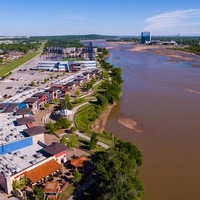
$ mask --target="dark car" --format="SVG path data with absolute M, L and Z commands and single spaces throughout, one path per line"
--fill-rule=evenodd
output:
M 5 99 L 9 98 L 8 97 L 8 95 L 6 94 L 2 97 Z
M 11 89 L 13 87 L 10 86 L 8 87 L 5 88 L 7 89 Z

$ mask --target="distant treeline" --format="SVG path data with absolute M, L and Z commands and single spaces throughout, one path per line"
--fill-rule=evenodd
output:
M 151 39 L 153 41 L 177 41 L 175 42 L 179 45 L 199 45 L 200 43 L 200 36 L 152 36 Z M 128 37 L 121 37 L 108 39 L 105 41 L 112 42 L 125 42 L 123 41 L 130 42 L 136 42 L 140 43 L 141 41 L 141 40 L 140 36 L 130 37 L 126 36 Z
M 197 55 L 200 55 L 200 45 L 190 45 L 190 46 L 183 48 L 178 48 L 180 47 L 174 48 L 169 48 L 167 49 L 174 50 L 178 50 L 188 52 L 193 53 Z
M 123 37 L 121 38 L 112 39 L 108 39 L 105 41 L 110 42 L 135 42 L 140 43 L 141 40 L 140 37 Z
M 104 39 L 109 39 L 114 38 L 117 36 L 112 36 L 100 35 L 94 34 L 91 34 L 87 35 L 71 35 L 55 36 L 36 36 L 29 38 L 32 40 L 38 41 L 45 40 L 51 41 L 54 40 L 63 40 L 61 41 L 68 40 L 75 40 L 73 41 L 80 40 L 78 41 L 83 40 L 87 40 Z
M 34 43 L 30 42 L 26 42 L 28 41 L 24 42 L 25 41 L 21 42 L 12 44 L 0 44 L 0 49 L 4 51 L 4 53 L 7 51 L 13 51 L 26 53 L 30 50 L 36 50 L 40 47 L 41 43 L 39 42 Z
M 46 44 L 45 43 L 45 48 L 48 47 L 57 47 L 61 48 L 74 47 L 79 48 L 77 47 L 81 47 L 85 46 L 81 44 L 79 40 L 69 40 L 65 39 L 67 40 L 61 39 L 56 39 L 54 40 L 48 40 Z

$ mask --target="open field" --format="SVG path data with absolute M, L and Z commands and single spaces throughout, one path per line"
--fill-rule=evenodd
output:
M 0 66 L 0 76 L 2 76 L 8 73 L 13 70 L 15 71 L 14 69 L 19 67 L 21 65 L 25 63 L 38 55 L 42 52 L 45 45 L 45 43 L 43 43 L 37 51 L 23 55 L 22 57 L 18 59 L 13 61 L 8 61 L 11 63 L 4 65 Z
M 9 64 L 0 66 L 0 76 L 2 76 L 8 73 L 14 69 L 18 67 L 22 64 L 33 58 L 39 54 L 40 52 L 37 51 L 37 52 L 30 53 L 26 55 L 24 55 L 20 58 L 14 61 L 10 61 L 10 63 Z

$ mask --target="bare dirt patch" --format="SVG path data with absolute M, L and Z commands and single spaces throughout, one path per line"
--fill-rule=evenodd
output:
M 139 52 L 145 52 L 154 54 L 162 56 L 166 56 L 170 58 L 168 61 L 171 62 L 189 61 L 193 61 L 199 63 L 200 63 L 200 61 L 199 56 L 195 55 L 195 54 L 178 50 L 169 49 L 171 48 L 175 48 L 174 46 L 170 46 L 152 45 L 135 45 L 133 48 L 129 49 L 128 50 L 128 51 Z
M 107 108 L 100 116 L 91 127 L 92 130 L 99 133 L 102 133 L 105 129 L 106 124 L 110 113 L 112 109 L 116 104 L 112 104 L 114 105 L 109 105 Z

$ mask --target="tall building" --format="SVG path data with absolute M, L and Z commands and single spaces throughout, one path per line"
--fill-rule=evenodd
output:
M 141 43 L 143 44 L 151 42 L 151 33 L 149 32 L 141 32 Z

